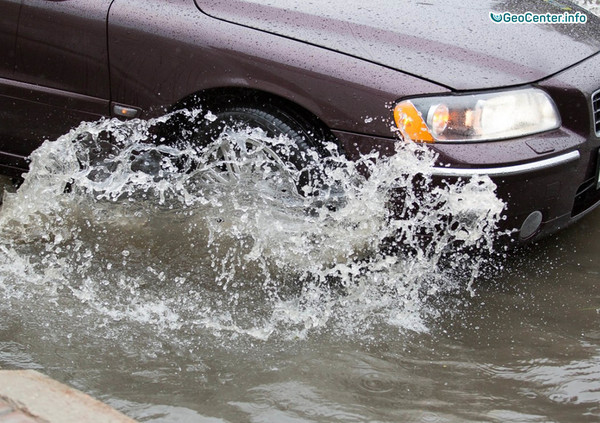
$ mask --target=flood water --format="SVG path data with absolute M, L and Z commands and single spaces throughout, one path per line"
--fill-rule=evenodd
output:
M 595 212 L 556 236 L 521 251 L 498 254 L 490 251 L 503 205 L 494 195 L 494 184 L 485 178 L 442 187 L 431 185 L 428 174 L 434 158 L 416 147 L 401 148 L 393 159 L 373 165 L 369 157 L 359 164 L 371 168 L 371 179 L 360 178 L 356 165 L 334 154 L 319 172 L 323 193 L 299 196 L 296 168 L 276 169 L 265 161 L 271 152 L 291 147 L 286 139 L 271 140 L 256 132 L 233 131 L 226 141 L 242 147 L 235 155 L 218 148 L 199 151 L 186 147 L 158 150 L 143 143 L 148 124 L 107 122 L 86 125 L 54 142 L 48 142 L 33 155 L 32 170 L 18 191 L 5 196 L 0 215 L 0 368 L 36 369 L 94 396 L 138 420 L 156 422 L 600 422 L 600 264 L 600 212 Z M 118 141 L 118 149 L 95 159 L 107 131 Z M 161 157 L 160 177 L 141 166 L 137 158 Z M 404 207 L 399 214 L 389 215 L 390 200 L 401 191 Z M 388 248 L 391 239 L 400 239 L 401 248 Z M 247 150 L 247 139 L 260 140 Z M 426 231 L 426 243 L 416 233 Z

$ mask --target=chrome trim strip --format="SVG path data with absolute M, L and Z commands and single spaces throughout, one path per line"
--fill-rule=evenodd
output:
M 104 99 L 53 88 L 39 86 L 39 85 L 0 78 L 0 94 L 4 96 L 32 102 L 51 105 L 55 107 L 62 107 L 69 109 L 76 107 L 79 112 L 90 113 L 96 115 L 93 119 L 107 115 L 109 101 Z
M 499 176 L 506 176 L 541 170 L 571 162 L 579 159 L 580 155 L 579 151 L 574 151 L 558 156 L 525 164 L 502 167 L 486 168 L 464 168 L 466 169 L 457 168 L 433 167 L 432 175 L 441 176 L 469 177 L 478 175 Z

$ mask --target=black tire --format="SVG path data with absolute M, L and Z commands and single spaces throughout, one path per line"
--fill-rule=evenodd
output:
M 291 116 L 279 111 L 253 107 L 233 107 L 223 110 L 210 111 L 216 118 L 214 121 L 205 123 L 203 130 L 205 135 L 214 136 L 218 136 L 225 127 L 241 128 L 250 127 L 255 127 L 264 130 L 267 135 L 273 137 L 282 134 L 293 140 L 297 145 L 299 150 L 304 151 L 316 149 L 319 141 L 314 139 L 316 131 L 304 127 Z

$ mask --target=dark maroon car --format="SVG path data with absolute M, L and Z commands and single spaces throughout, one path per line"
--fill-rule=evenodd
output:
M 507 202 L 507 227 L 517 229 L 521 241 L 535 239 L 570 223 L 595 207 L 599 202 L 600 94 L 600 25 L 598 18 L 566 2 L 550 0 L 523 1 L 517 0 L 468 2 L 451 0 L 361 2 L 354 0 L 323 2 L 275 0 L 0 0 L 0 163 L 6 172 L 21 173 L 27 166 L 26 157 L 45 139 L 54 139 L 82 121 L 107 116 L 150 118 L 184 107 L 200 105 L 214 111 L 219 119 L 241 119 L 275 131 L 298 135 L 318 149 L 320 140 L 333 139 L 350 158 L 374 150 L 391 151 L 399 135 L 409 142 L 427 142 L 439 155 L 435 173 L 443 179 L 488 174 L 498 186 L 499 195 Z

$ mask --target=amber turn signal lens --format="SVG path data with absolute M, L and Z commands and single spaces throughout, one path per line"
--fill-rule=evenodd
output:
M 429 131 L 425 122 L 421 114 L 414 106 L 410 100 L 406 100 L 397 104 L 394 110 L 394 117 L 396 124 L 404 138 L 408 140 L 426 142 L 434 142 L 434 138 Z

